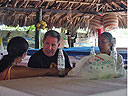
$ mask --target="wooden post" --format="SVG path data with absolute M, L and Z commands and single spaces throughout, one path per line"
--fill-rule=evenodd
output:
M 35 37 L 35 49 L 39 49 L 40 47 L 40 31 L 39 29 L 38 31 L 36 26 Z M 40 10 L 36 13 L 37 23 L 36 24 L 42 20 L 42 9 L 38 9 Z

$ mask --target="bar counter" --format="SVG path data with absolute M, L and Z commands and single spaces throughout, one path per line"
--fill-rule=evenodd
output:
M 126 95 L 127 91 L 127 82 L 126 77 L 120 78 L 105 79 L 99 80 L 87 80 L 82 78 L 67 76 L 63 78 L 59 77 L 36 77 L 28 78 L 16 79 L 10 80 L 0 81 L 0 96 L 128 96 Z

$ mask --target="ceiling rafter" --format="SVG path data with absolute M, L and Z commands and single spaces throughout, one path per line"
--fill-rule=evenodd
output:
M 75 25 L 72 25 L 76 27 L 80 26 L 79 23 L 84 24 L 81 26 L 89 25 L 89 18 L 90 18 L 96 15 L 99 15 L 99 13 L 104 14 L 111 12 L 112 13 L 116 12 L 124 14 L 123 16 L 126 15 L 127 9 L 127 0 L 1 0 L 0 3 L 0 15 L 3 21 L 1 21 L 6 23 L 4 24 L 12 24 L 17 25 L 19 21 L 21 25 L 24 25 L 34 24 L 36 20 L 36 12 L 38 12 L 40 8 L 41 9 L 43 14 L 42 16 L 43 20 L 47 23 L 49 29 L 50 28 L 53 26 L 55 26 L 59 27 L 69 25 L 68 28 L 71 26 L 70 22 L 66 23 L 69 16 L 71 16 L 72 19 Z M 11 16 L 9 17 L 8 18 L 8 22 L 6 22 L 7 20 L 4 21 L 3 15 L 2 14 L 6 15 L 5 16 Z M 16 19 L 15 22 L 11 21 L 11 17 Z M 13 11 L 13 16 L 12 14 L 10 15 L 9 12 L 12 11 Z M 9 21 L 9 20 L 14 23 L 8 23 Z M 23 19 L 23 21 L 21 20 L 19 19 Z M 20 17 L 25 16 L 22 18 Z M 52 18 L 53 22 L 51 20 Z M 30 21 L 28 21 L 29 19 Z M 18 22 L 16 22 L 17 20 Z M 29 22 L 29 24 L 27 23 Z
M 128 7 L 128 6 L 125 2 L 121 0 L 121 3 Z
M 121 8 L 119 5 L 114 2 L 111 3 L 118 8 Z

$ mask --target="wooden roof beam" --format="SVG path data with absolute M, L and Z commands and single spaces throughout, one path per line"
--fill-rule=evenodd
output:
M 48 2 L 57 1 L 55 0 L 43 0 L 46 1 L 50 1 Z
M 65 9 L 70 5 L 69 1 L 63 9 Z
M 37 6 L 40 7 L 41 7 L 41 6 L 44 2 L 44 0 L 41 0 L 41 3 Z
M 0 10 L 15 11 L 26 12 L 38 12 L 39 10 L 40 9 L 30 8 L 18 8 L 4 7 L 0 7 Z M 51 12 L 56 13 L 67 13 L 65 14 L 69 13 L 69 10 L 63 10 L 49 9 L 43 9 L 43 12 L 49 12 L 53 13 Z M 76 10 L 72 10 L 72 14 L 97 14 L 97 12 L 88 12 Z M 117 10 L 107 11 L 104 13 L 109 12 L 127 12 L 127 9 L 123 10 Z
M 63 10 L 50 9 L 43 9 L 43 12 L 47 12 L 56 13 L 66 13 L 66 14 L 70 12 L 68 11 L 71 11 L 72 14 L 96 14 L 98 12 L 88 12 L 76 10 Z
M 111 7 L 108 3 L 104 4 L 111 9 L 113 9 L 112 6 Z
M 29 8 L 24 9 L 26 8 L 17 8 L 5 7 L 0 7 L 0 11 L 1 10 L 13 11 L 26 12 L 38 12 L 39 10 L 40 9 L 31 8 L 27 9 Z
M 65 0 L 61 1 L 59 0 L 55 0 L 58 4 L 58 2 L 65 3 L 69 3 L 67 2 L 75 4 L 77 3 L 78 4 L 79 3 L 83 5 L 84 4 L 88 5 L 92 3 L 83 2 L 77 1 L 69 1 Z M 101 5 L 101 2 L 100 4 L 98 3 L 93 3 L 97 5 Z M 47 1 L 49 0 L 44 0 Z
M 66 13 L 66 14 L 70 12 L 68 11 L 71 11 L 72 14 L 99 14 L 96 12 L 88 12 L 76 10 L 62 10 L 50 9 L 43 9 L 43 12 L 47 12 L 56 13 Z M 127 10 L 128 9 L 124 10 L 118 10 L 106 11 L 103 13 L 110 12 L 126 12 Z
M 36 8 L 39 6 L 42 1 L 38 1 L 40 2 L 36 2 L 35 7 Z
M 12 4 L 14 8 L 15 8 L 17 4 L 17 3 L 20 1 L 16 0 L 14 2 L 14 4 Z
M 11 0 L 6 0 L 8 1 L 4 2 L 5 3 L 1 5 L 1 7 L 8 6 L 8 5 Z
M 26 8 L 28 3 L 30 2 L 28 1 L 26 1 L 24 7 L 25 8 Z
M 77 4 L 81 2 L 71 1 L 69 1 L 69 3 L 70 3 L 76 4 L 77 2 Z
M 69 8 L 71 11 L 72 9 L 73 4 L 71 4 Z
M 57 9 L 59 9 L 61 3 L 59 3 L 56 8 Z
M 71 0 L 73 1 L 69 0 L 68 1 L 66 0 L 61 1 L 63 0 L 45 0 L 43 1 L 51 2 L 55 1 L 57 3 L 69 3 L 67 2 L 75 4 L 76 2 L 78 4 L 79 3 L 83 5 L 91 5 L 89 4 L 95 5 L 93 4 L 100 6 L 98 5 L 105 5 L 102 3 L 95 3 L 91 4 L 93 3 L 89 3 L 85 1 L 75 1 Z M 120 3 L 119 1 L 117 2 L 112 3 L 114 2 L 110 3 L 109 4 L 109 5 L 112 4 L 117 7 L 120 8 L 122 8 L 117 4 Z M 122 0 L 121 0 L 121 4 L 122 2 L 126 7 L 127 4 Z
M 20 3 L 19 7 L 18 5 L 19 8 L 23 6 L 25 4 L 26 0 L 25 0 L 21 3 Z
M 115 12 L 127 12 L 127 9 L 123 9 L 125 10 L 115 10 L 103 12 L 104 13 Z
M 121 3 L 128 7 L 126 3 L 125 2 L 121 0 Z
M 112 2 L 113 5 L 119 8 L 121 8 L 119 5 L 114 2 Z
M 40 0 L 23 0 L 26 1 L 42 1 Z
M 49 2 L 47 2 L 47 6 L 46 4 L 45 9 L 47 9 L 49 5 Z
M 56 0 L 56 3 L 68 3 L 70 1 L 62 1 Z
M 76 10 L 83 5 L 81 4 L 78 5 L 78 6 L 73 9 Z
M 105 5 L 102 5 L 98 10 L 97 12 L 105 7 L 103 6 Z

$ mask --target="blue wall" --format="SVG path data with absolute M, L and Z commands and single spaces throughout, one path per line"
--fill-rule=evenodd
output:
M 69 48 L 63 48 L 64 51 L 70 56 L 86 56 L 90 54 L 91 48 L 92 47 L 73 47 Z M 120 51 L 116 51 L 123 56 L 124 62 L 126 65 L 127 63 L 127 59 L 128 61 L 127 56 L 128 51 L 122 51 L 124 50 Z M 31 55 L 40 49 L 29 49 L 28 51 L 28 55 Z M 99 48 L 98 47 L 94 47 L 96 53 L 99 52 Z

